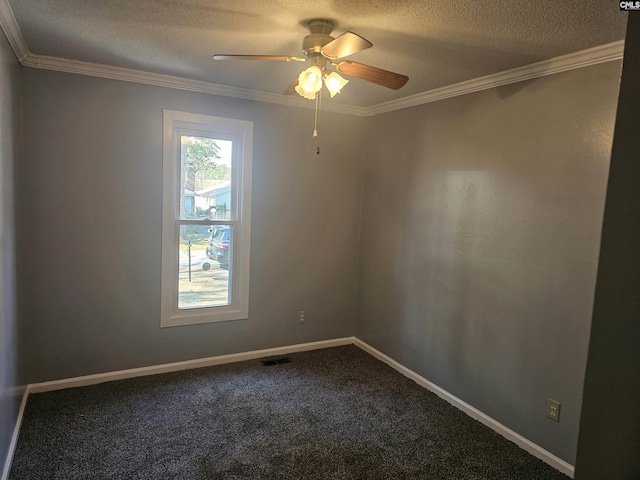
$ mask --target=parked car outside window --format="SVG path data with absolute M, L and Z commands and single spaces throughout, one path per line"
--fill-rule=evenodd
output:
M 220 267 L 228 271 L 230 241 L 231 231 L 229 226 L 216 226 L 209 229 L 210 233 L 208 244 L 206 252 L 209 259 L 214 260 L 220 263 Z

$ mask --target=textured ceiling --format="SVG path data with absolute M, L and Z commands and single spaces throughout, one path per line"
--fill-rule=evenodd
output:
M 564 0 L 354 0 L 280 1 L 250 0 L 9 0 L 29 51 L 36 54 L 137 69 L 248 89 L 281 93 L 305 65 L 298 63 L 255 61 L 213 61 L 211 57 L 215 53 L 301 55 L 301 39 L 306 35 L 305 20 L 322 17 L 335 22 L 334 37 L 349 29 L 370 40 L 374 47 L 353 55 L 348 59 L 410 76 L 409 83 L 398 92 L 355 79 L 332 101 L 365 107 L 623 39 L 628 15 L 619 11 L 617 2 L 601 0 L 568 1 Z

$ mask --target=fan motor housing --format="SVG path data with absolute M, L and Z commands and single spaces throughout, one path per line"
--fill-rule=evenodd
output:
M 320 53 L 323 46 L 335 39 L 330 34 L 333 30 L 333 23 L 324 19 L 315 19 L 309 21 L 307 25 L 310 32 L 310 34 L 303 38 L 303 42 L 302 49 L 305 55 L 309 56 Z
M 335 38 L 327 34 L 313 34 L 313 33 L 304 37 L 302 47 L 304 54 L 308 56 L 314 53 L 320 53 L 323 46 L 335 39 Z

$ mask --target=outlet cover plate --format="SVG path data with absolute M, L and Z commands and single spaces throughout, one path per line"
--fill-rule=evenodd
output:
M 559 422 L 560 410 L 561 404 L 557 401 L 552 399 L 548 399 L 547 410 L 547 417 L 557 422 Z

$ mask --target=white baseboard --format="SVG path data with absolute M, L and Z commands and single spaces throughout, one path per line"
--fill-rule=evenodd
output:
M 91 385 L 105 382 L 190 369 L 224 364 L 256 359 L 266 357 L 339 346 L 355 343 L 355 337 L 345 337 L 337 339 L 313 342 L 259 350 L 197 359 L 159 365 L 116 371 L 58 380 L 28 385 L 27 389 L 28 393 L 37 393 L 75 387 Z
M 90 385 L 130 378 L 224 364 L 256 359 L 267 357 L 353 344 L 355 343 L 355 337 L 346 337 L 336 339 L 244 352 L 151 366 L 77 377 L 32 384 L 22 387 L 22 401 L 8 452 L 4 464 L 0 480 L 8 480 L 10 470 L 17 442 L 28 395 L 32 393 L 37 393 Z
M 510 429 L 389 357 L 356 337 L 346 337 L 335 339 L 218 356 L 159 365 L 97 374 L 28 385 L 25 390 L 11 444 L 4 467 L 4 472 L 0 480 L 7 480 L 17 441 L 25 405 L 29 394 L 89 385 L 124 379 L 237 362 L 318 349 L 354 344 L 366 352 L 385 363 L 423 387 L 429 390 L 514 443 L 541 460 L 572 478 L 574 477 L 574 467 L 568 463 Z
M 11 439 L 8 451 L 4 463 L 1 477 L 0 478 L 2 480 L 8 480 L 12 462 L 17 444 L 19 434 L 23 416 L 28 396 L 28 388 L 24 387 L 19 389 L 22 390 L 22 399 L 13 433 Z
M 575 467 L 527 439 L 470 405 L 406 367 L 359 339 L 355 338 L 354 344 L 425 388 L 431 391 L 449 403 L 461 410 L 465 413 L 509 440 L 515 443 L 526 451 L 565 474 L 573 478 Z

